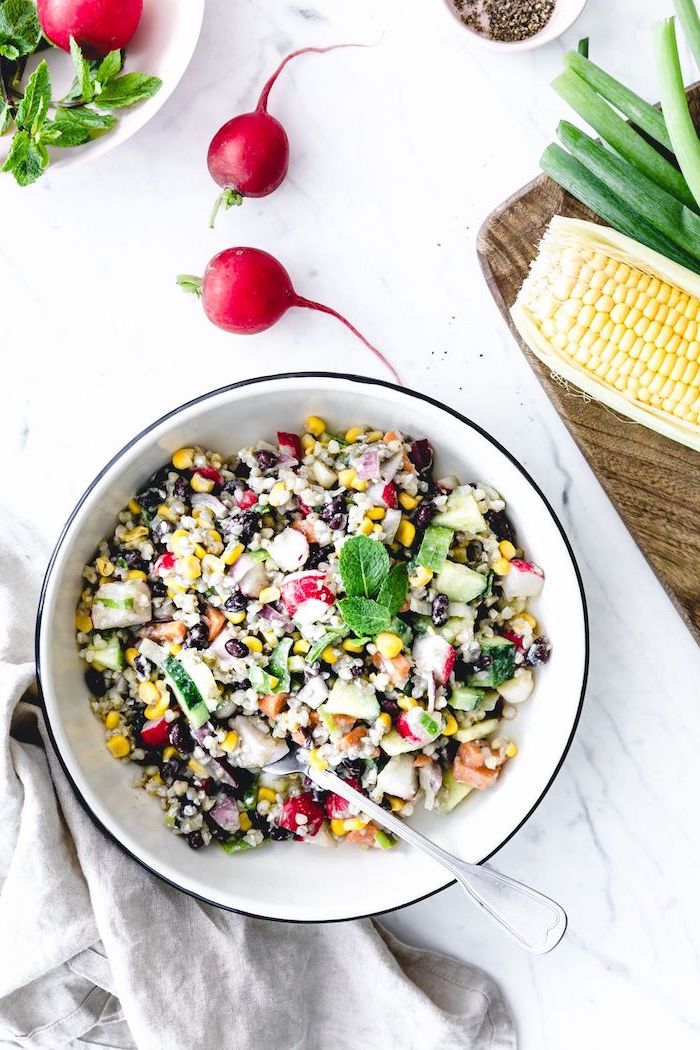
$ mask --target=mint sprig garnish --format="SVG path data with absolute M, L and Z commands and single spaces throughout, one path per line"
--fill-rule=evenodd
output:
M 370 599 L 377 594 L 390 568 L 390 559 L 384 545 L 365 536 L 355 536 L 347 540 L 340 553 L 339 566 L 341 575 L 346 592 L 349 596 L 360 596 Z
M 53 101 L 51 81 L 46 62 L 42 61 L 20 90 L 26 57 L 45 46 L 33 3 L 29 0 L 0 0 L 0 135 L 7 133 L 14 124 L 15 131 L 8 155 L 1 170 L 12 173 L 19 185 L 26 186 L 38 179 L 51 161 L 47 146 L 66 148 L 82 145 L 114 128 L 118 119 L 108 111 L 129 107 L 154 95 L 162 87 L 159 78 L 135 72 L 120 75 L 125 57 L 121 51 L 112 51 L 99 62 L 86 59 L 76 41 L 71 37 L 70 52 L 75 72 L 74 81 L 66 96 L 58 101 Z
M 391 627 L 397 613 L 404 604 L 408 590 L 408 573 L 405 563 L 397 563 L 392 568 L 388 552 L 382 543 L 364 536 L 355 536 L 346 541 L 341 551 L 339 565 L 342 581 L 348 596 L 337 603 L 345 624 L 358 636 L 373 636 Z
M 357 596 L 343 598 L 337 603 L 344 621 L 357 636 L 367 635 L 373 637 L 377 634 L 388 629 L 392 619 L 388 610 L 377 601 Z

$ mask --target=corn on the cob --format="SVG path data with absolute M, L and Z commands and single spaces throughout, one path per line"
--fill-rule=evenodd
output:
M 587 222 L 556 216 L 550 223 L 529 274 L 512 309 L 513 322 L 527 345 L 552 371 L 611 408 L 695 450 L 700 450 L 700 276 L 616 231 Z

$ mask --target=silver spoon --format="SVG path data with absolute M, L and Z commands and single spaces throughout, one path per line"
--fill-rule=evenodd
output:
M 543 954 L 552 950 L 561 941 L 567 926 L 567 916 L 561 906 L 541 893 L 490 868 L 462 861 L 359 792 L 330 770 L 322 771 L 309 767 L 298 750 L 290 750 L 286 756 L 263 767 L 266 772 L 278 776 L 302 773 L 324 789 L 334 792 L 396 835 L 427 854 L 440 863 L 452 873 L 473 902 L 523 947 L 536 954 Z

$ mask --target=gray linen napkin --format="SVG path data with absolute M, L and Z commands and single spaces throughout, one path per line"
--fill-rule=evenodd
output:
M 513 1021 L 497 985 L 481 970 L 436 954 L 407 947 L 369 921 L 315 926 L 266 922 L 235 915 L 201 903 L 164 884 L 127 857 L 98 831 L 76 800 L 48 742 L 40 707 L 34 702 L 33 632 L 37 593 L 45 556 L 29 531 L 5 518 L 6 539 L 0 543 L 0 992 L 0 1046 L 44 1050 L 137 1047 L 141 1050 L 329 1050 L 415 1048 L 422 1050 L 515 1050 Z

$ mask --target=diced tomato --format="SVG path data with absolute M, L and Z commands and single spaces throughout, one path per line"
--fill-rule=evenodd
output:
M 276 718 L 286 707 L 289 694 L 285 693 L 269 694 L 259 697 L 258 704 L 259 708 L 268 718 Z
M 181 621 L 176 621 L 172 621 L 154 622 L 146 625 L 140 629 L 139 634 L 143 637 L 147 638 L 158 643 L 170 643 L 181 644 L 185 639 L 187 632 L 187 626 Z
M 398 506 L 398 493 L 396 487 L 393 482 L 389 482 L 384 487 L 382 491 L 381 498 L 388 509 L 396 509 Z
M 258 502 L 256 493 L 249 489 L 241 491 L 237 489 L 234 498 L 239 507 L 244 510 L 248 509 Z
M 325 798 L 325 811 L 328 818 L 333 819 L 346 819 L 353 815 L 350 803 L 340 796 L 331 791 Z M 358 791 L 362 791 L 361 782 L 355 778 L 347 778 L 346 782 Z
M 145 722 L 141 730 L 141 737 L 144 743 L 149 747 L 165 747 L 169 741 L 169 725 L 164 716 L 155 720 Z
M 287 799 L 282 805 L 281 813 L 278 822 L 280 827 L 296 834 L 300 833 L 301 829 L 306 828 L 301 833 L 310 836 L 316 835 L 322 826 L 325 816 L 323 806 L 315 800 L 310 791 Z M 299 821 L 299 816 L 307 819 Z
M 299 438 L 296 434 L 285 432 L 277 432 L 277 438 L 280 452 L 297 460 L 297 462 L 301 463 L 303 456 L 302 446 Z
M 208 628 L 208 639 L 210 643 L 216 639 L 226 623 L 226 617 L 220 610 L 210 605 L 205 606 L 204 619 Z
M 214 481 L 217 485 L 221 485 L 223 482 L 223 477 L 214 467 L 206 465 L 190 468 L 192 474 L 197 474 L 206 479 Z

